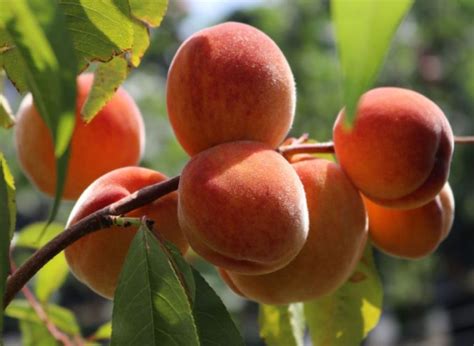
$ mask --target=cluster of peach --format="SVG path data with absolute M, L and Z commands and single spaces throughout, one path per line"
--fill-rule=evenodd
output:
M 240 23 L 225 23 L 198 32 L 185 41 L 176 54 L 170 68 L 167 84 L 167 104 L 170 121 L 179 142 L 191 158 L 182 172 L 178 191 L 132 212 L 129 216 L 147 216 L 155 221 L 154 230 L 186 253 L 189 244 L 194 251 L 218 267 L 222 278 L 236 293 L 259 302 L 277 304 L 313 299 L 334 291 L 349 278 L 361 256 L 369 234 L 371 242 L 384 251 L 399 257 L 416 258 L 432 253 L 447 235 L 453 221 L 454 201 L 447 180 L 453 149 L 453 135 L 444 114 L 433 102 L 416 92 L 398 88 L 378 88 L 366 93 L 359 102 L 356 120 L 351 130 L 345 128 L 344 111 L 340 113 L 334 127 L 334 141 L 337 163 L 307 154 L 284 157 L 277 150 L 290 129 L 294 117 L 296 97 L 293 75 L 283 54 L 270 38 L 255 28 Z M 91 84 L 90 75 L 78 78 L 77 126 L 73 137 L 71 159 L 66 184 L 65 197 L 75 199 L 84 190 L 72 212 L 68 223 L 73 224 L 85 216 L 146 186 L 167 179 L 162 173 L 139 167 L 114 168 L 137 164 L 144 145 L 143 125 L 138 109 L 122 88 L 91 123 L 85 126 L 80 120 L 79 111 Z M 112 297 L 127 250 L 136 230 L 113 227 L 84 237 L 66 249 L 67 260 L 76 276 L 102 296 Z M 29 98 L 21 107 L 18 118 L 16 140 L 20 160 L 25 170 L 40 189 L 52 194 L 54 190 L 54 160 L 51 140 L 41 147 L 36 140 L 49 137 Z

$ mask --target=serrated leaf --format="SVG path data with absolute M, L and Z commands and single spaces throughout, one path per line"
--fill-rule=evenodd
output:
M 148 48 L 150 43 L 150 35 L 148 26 L 155 27 L 159 26 L 166 12 L 168 5 L 168 1 L 166 0 L 147 1 L 135 0 L 129 0 L 132 15 L 137 19 L 132 24 L 134 33 L 133 46 L 130 59 L 133 66 L 138 67 L 144 54 Z
M 112 322 L 107 322 L 98 328 L 96 332 L 94 333 L 90 339 L 95 340 L 111 339 L 112 329 Z
M 5 21 L 0 23 L 0 27 L 6 30 L 14 48 L 13 57 L 18 64 L 13 66 L 21 66 L 25 83 L 32 94 L 37 108 L 52 134 L 57 162 L 56 169 L 57 176 L 55 201 L 48 220 L 53 220 L 57 212 L 63 190 L 69 155 L 69 144 L 74 127 L 75 119 L 76 84 L 77 65 L 71 41 L 67 32 L 64 17 L 55 0 L 20 0 L 7 2 L 5 7 L 9 15 L 2 17 Z M 7 69 L 11 66 L 4 61 L 7 57 L 2 54 L 2 62 L 10 79 L 13 73 Z
M 14 181 L 3 154 L 0 151 L 0 297 L 4 296 L 6 281 L 9 271 L 10 266 L 9 259 L 9 251 L 10 241 L 14 231 L 16 222 L 15 186 Z M 0 314 L 0 333 L 3 329 L 3 308 Z
M 166 12 L 168 5 L 168 1 L 166 0 L 145 1 L 139 0 L 129 0 L 130 7 L 133 15 L 138 19 L 144 22 L 153 27 L 159 26 Z
M 220 298 L 207 283 L 197 270 L 193 268 L 186 262 L 175 245 L 166 241 L 167 254 L 179 278 L 181 283 L 186 285 L 185 289 L 192 303 L 194 320 L 197 328 L 200 342 L 201 345 L 213 344 L 218 345 L 243 345 L 244 343 L 239 331 L 236 327 Z
M 133 67 L 138 67 L 140 64 L 143 56 L 148 48 L 150 44 L 150 33 L 148 27 L 139 21 L 135 19 L 132 24 L 134 29 L 134 40 L 133 47 L 131 51 L 130 61 Z
M 186 292 L 161 246 L 146 227 L 142 226 L 137 233 L 131 245 L 121 273 L 115 295 L 112 323 L 112 345 L 132 344 L 163 345 L 199 345 L 197 330 L 193 320 L 189 297 L 186 296 Z
M 76 320 L 72 312 L 65 308 L 52 304 L 44 307 L 46 313 L 48 317 L 59 329 L 68 334 L 73 335 L 79 335 L 80 330 Z M 14 299 L 8 306 L 5 311 L 5 315 L 13 318 L 34 323 L 43 323 L 34 310 L 29 304 L 28 301 L 21 299 Z
M 15 124 L 15 120 L 10 106 L 8 100 L 4 97 L 5 96 L 0 94 L 0 127 L 7 129 L 11 128 Z
M 88 0 L 60 0 L 59 4 L 64 12 L 67 22 L 67 26 L 72 38 L 79 63 L 79 70 L 85 68 L 90 61 L 108 61 L 113 57 L 131 49 L 133 42 L 132 18 L 130 12 L 128 0 L 108 0 L 104 1 Z
M 124 55 L 120 55 L 105 63 L 100 64 L 94 74 L 94 81 L 91 89 L 81 111 L 83 118 L 86 122 L 90 122 L 95 116 L 106 104 L 113 96 L 118 88 L 120 86 L 127 76 L 129 71 L 127 62 Z
M 314 346 L 327 345 L 335 346 L 358 345 L 377 324 L 380 318 L 382 307 L 383 291 L 381 282 L 374 263 L 371 246 L 368 244 L 361 260 L 349 280 L 334 293 L 324 297 L 304 304 L 304 312 Z
M 66 150 L 73 131 L 76 88 L 75 80 L 76 72 L 76 61 L 71 42 L 67 35 L 64 18 L 55 1 L 51 0 L 44 1 L 36 0 L 19 0 L 5 3 L 11 15 L 3 25 L 11 39 L 20 60 L 23 60 L 27 84 L 32 93 L 36 106 L 52 133 L 55 145 L 55 152 L 57 157 L 62 156 Z
M 240 333 L 233 322 L 232 319 L 221 300 L 195 268 L 193 270 L 194 279 L 196 287 L 196 294 L 193 308 L 193 312 L 200 339 L 200 345 L 214 345 L 243 346 L 244 342 Z
M 302 346 L 304 341 L 305 322 L 302 302 L 293 304 L 276 306 L 274 305 L 265 305 L 261 304 L 259 307 L 259 317 L 260 335 L 265 341 L 268 346 Z
M 194 304 L 196 293 L 196 285 L 193 270 L 191 266 L 187 263 L 177 247 L 171 242 L 164 241 L 166 248 L 166 254 L 167 254 L 175 272 L 177 274 L 180 281 L 182 283 L 188 297 L 192 304 Z
M 12 39 L 8 33 L 5 26 L 7 21 L 11 18 L 12 14 L 9 7 L 4 6 L 0 12 L 0 68 L 3 68 L 11 81 L 20 92 L 26 92 L 28 89 L 26 78 L 24 63 Z
M 349 1 L 345 0 L 331 0 L 331 16 L 336 30 L 337 44 L 344 81 L 344 89 L 346 109 L 346 123 L 351 125 L 354 118 L 359 97 L 374 83 L 394 34 L 401 21 L 412 5 L 413 0 L 384 1 L 372 0 Z
M 54 346 L 59 344 L 55 339 L 50 333 L 44 324 L 32 322 L 21 320 L 19 324 L 21 334 L 22 346 Z

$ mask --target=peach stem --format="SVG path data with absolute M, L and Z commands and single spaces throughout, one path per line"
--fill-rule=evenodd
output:
M 334 153 L 334 144 L 332 141 L 317 143 L 306 143 L 296 140 L 292 144 L 280 146 L 278 150 L 280 153 L 286 157 L 290 155 L 304 153 Z M 474 136 L 455 136 L 453 141 L 457 144 L 474 144 Z
M 91 214 L 74 225 L 66 229 L 43 247 L 35 252 L 32 256 L 9 277 L 7 281 L 7 285 L 4 297 L 4 307 L 5 309 L 14 297 L 31 278 L 50 260 L 57 254 L 71 244 L 80 238 L 88 234 L 110 226 L 116 222 L 116 216 L 123 215 L 133 210 L 143 206 L 177 189 L 180 177 L 177 176 L 166 181 L 149 186 L 137 191 L 133 194 L 122 199 Z M 334 145 L 332 141 L 320 143 L 305 143 L 307 137 L 304 135 L 293 142 L 293 144 L 280 146 L 278 150 L 283 156 L 288 157 L 289 155 L 301 153 L 334 153 Z M 474 136 L 455 136 L 455 143 L 474 143 Z

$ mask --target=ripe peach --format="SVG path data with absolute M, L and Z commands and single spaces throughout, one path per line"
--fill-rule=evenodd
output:
M 65 252 L 66 258 L 71 270 L 78 279 L 102 296 L 112 299 L 120 272 L 130 244 L 137 230 L 136 227 L 110 227 L 110 228 L 89 234 L 66 248 Z M 91 184 L 83 193 L 75 205 L 68 220 L 68 226 L 72 225 L 92 213 L 144 187 L 168 179 L 163 174 L 149 169 L 138 167 L 123 167 L 110 172 L 101 177 Z M 179 226 L 177 215 L 177 192 L 173 192 L 145 206 L 131 212 L 126 215 L 138 217 L 145 216 L 155 221 L 153 231 L 159 234 L 167 240 L 175 244 L 183 254 L 188 250 L 188 244 Z
M 362 254 L 367 238 L 367 217 L 361 197 L 358 192 L 339 166 L 327 160 L 321 159 L 311 159 L 297 162 L 293 165 L 304 185 L 308 204 L 310 225 L 307 242 L 295 259 L 282 269 L 265 275 L 243 275 L 220 269 L 221 276 L 236 293 L 265 304 L 283 304 L 314 299 L 334 291 L 349 278 Z
M 414 259 L 423 257 L 433 252 L 444 238 L 448 235 L 452 225 L 454 216 L 454 200 L 451 188 L 447 182 L 442 190 L 434 199 L 424 206 L 412 209 L 399 209 L 387 208 L 376 204 L 367 199 L 364 199 L 369 218 L 369 235 L 374 245 L 381 250 L 394 256 L 410 259 Z
M 170 121 L 178 140 L 188 154 L 193 155 L 215 145 L 226 142 L 241 140 L 253 140 L 266 143 L 272 147 L 278 146 L 284 138 L 292 124 L 295 108 L 295 88 L 293 76 L 287 61 L 278 47 L 267 35 L 255 28 L 245 24 L 231 22 L 218 25 L 199 31 L 186 40 L 177 51 L 169 70 L 167 85 L 167 107 Z
M 180 181 L 178 211 L 179 223 L 191 246 L 196 252 L 214 264 L 233 271 L 250 274 L 266 273 L 282 267 L 295 257 L 304 245 L 308 230 L 308 214 L 303 186 L 295 171 L 285 159 L 268 146 L 261 143 L 248 141 L 241 141 L 222 144 L 206 150 L 193 157 L 183 170 Z
M 361 192 L 370 199 L 379 204 L 392 207 L 405 208 L 414 208 L 425 204 L 437 195 L 447 180 L 454 146 L 452 130 L 442 110 L 433 102 L 419 93 L 406 89 L 386 87 L 371 90 L 362 96 L 358 106 L 356 119 L 353 127 L 350 131 L 344 127 L 345 110 L 340 112 L 334 127 L 334 142 L 336 155 L 343 169 Z
M 84 189 L 96 179 L 102 175 L 116 168 L 138 164 L 143 151 L 145 139 L 143 122 L 141 114 L 134 101 L 123 88 L 119 88 L 113 97 L 89 124 L 82 121 L 80 111 L 92 86 L 93 74 L 85 74 L 78 77 L 77 86 L 76 122 L 71 144 L 71 153 L 63 197 L 67 199 L 77 199 Z M 53 144 L 50 132 L 33 104 L 31 95 L 27 95 L 20 106 L 17 116 L 15 143 L 19 161 L 29 179 L 42 191 L 54 197 L 56 184 L 56 165 Z

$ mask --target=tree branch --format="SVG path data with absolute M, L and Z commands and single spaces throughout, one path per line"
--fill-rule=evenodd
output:
M 67 335 L 60 331 L 57 327 L 49 318 L 46 312 L 40 302 L 36 298 L 27 285 L 26 285 L 21 288 L 22 292 L 29 304 L 33 309 L 41 321 L 48 330 L 50 334 L 54 337 L 56 341 L 61 342 L 65 346 L 74 346 L 72 342 Z M 11 247 L 10 252 L 10 268 L 12 272 L 16 271 L 16 265 L 14 261 L 12 253 L 13 251 L 13 247 Z M 82 342 L 77 344 L 82 346 Z
M 334 153 L 334 145 L 332 141 L 327 142 L 315 143 L 305 143 L 299 144 L 297 141 L 296 144 L 286 145 L 280 146 L 279 151 L 282 155 L 286 157 L 294 154 L 305 153 Z
M 279 151 L 283 156 L 287 157 L 291 155 L 303 153 L 335 153 L 334 144 L 332 141 L 317 143 L 304 143 L 304 137 L 300 137 L 302 139 L 294 140 L 291 144 L 279 146 Z M 474 144 L 474 136 L 454 136 L 454 142 L 457 144 Z
M 474 144 L 474 136 L 454 136 L 454 140 L 456 144 Z
M 43 247 L 38 250 L 8 278 L 4 299 L 4 308 L 9 304 L 14 297 L 29 280 L 51 259 L 68 246 L 80 238 L 88 234 L 104 228 L 110 227 L 114 222 L 114 216 L 122 215 L 150 203 L 159 198 L 177 189 L 179 182 L 179 176 L 145 187 L 126 197 L 89 215 L 73 225 L 67 228 Z
M 146 187 L 116 202 L 89 215 L 72 226 L 67 228 L 61 233 L 36 252 L 8 278 L 4 299 L 4 308 L 8 305 L 14 297 L 29 280 L 50 260 L 56 255 L 78 239 L 88 234 L 113 225 L 115 221 L 115 216 L 119 216 L 150 203 L 159 198 L 177 189 L 179 184 L 179 175 L 166 181 Z M 290 144 L 280 146 L 278 150 L 283 156 L 287 157 L 290 155 L 301 153 L 334 153 L 334 144 L 332 141 L 319 143 L 305 143 L 308 135 L 304 135 L 298 139 L 286 142 Z M 474 136 L 455 136 L 455 143 L 474 143 Z

